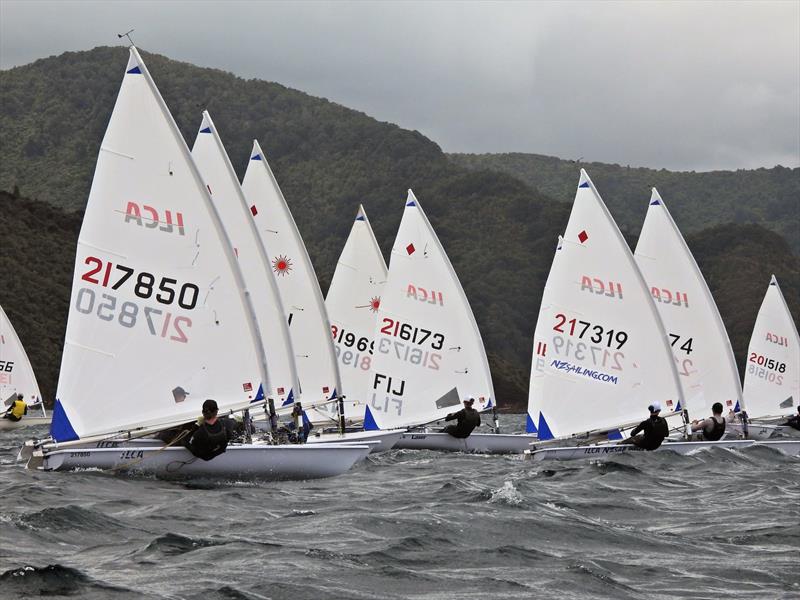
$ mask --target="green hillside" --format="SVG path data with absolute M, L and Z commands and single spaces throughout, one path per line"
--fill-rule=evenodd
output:
M 240 176 L 246 164 L 253 138 L 260 139 L 291 207 L 325 292 L 359 202 L 364 204 L 386 257 L 392 244 L 404 204 L 406 189 L 412 186 L 448 252 L 474 310 L 489 356 L 500 404 L 521 408 L 526 401 L 532 334 L 557 235 L 565 228 L 570 204 L 553 200 L 520 180 L 505 173 L 463 167 L 448 158 L 437 145 L 417 132 L 404 130 L 333 103 L 273 83 L 238 78 L 233 75 L 145 54 L 149 69 L 189 143 L 193 142 L 203 109 L 209 108 Z M 99 147 L 127 60 L 127 50 L 119 47 L 64 54 L 0 73 L 0 188 L 19 192 L 0 196 L 0 298 L 30 354 L 47 399 L 54 396 L 64 330 L 76 239 Z M 718 295 L 740 361 L 771 270 L 778 275 L 792 309 L 800 307 L 800 270 L 785 241 L 760 226 L 727 225 L 689 237 L 702 268 L 708 269 L 712 291 Z M 679 223 L 685 222 L 684 207 L 670 200 L 669 189 L 658 184 Z M 556 191 L 552 195 L 572 199 L 578 176 L 578 165 L 572 165 L 568 192 Z M 646 194 L 648 184 L 630 186 L 631 195 Z M 601 173 L 591 172 L 602 193 L 607 193 Z M 641 203 L 639 221 L 644 217 L 645 203 Z
M 690 233 L 723 223 L 758 224 L 778 233 L 787 240 L 794 253 L 800 254 L 800 168 L 791 169 L 779 166 L 768 169 L 704 172 L 676 172 L 593 162 L 587 163 L 534 154 L 511 153 L 507 154 L 448 154 L 454 164 L 473 170 L 487 169 L 511 175 L 549 197 L 570 204 L 575 192 L 576 173 L 580 167 L 587 170 L 621 228 L 626 231 L 638 235 L 645 215 L 651 188 L 657 187 L 683 232 Z

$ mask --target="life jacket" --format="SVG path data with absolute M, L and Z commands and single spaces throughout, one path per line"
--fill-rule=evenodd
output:
M 21 420 L 23 416 L 27 414 L 27 404 L 22 400 L 15 400 L 10 414 L 13 421 L 17 421 Z
M 228 444 L 229 439 L 228 430 L 221 418 L 212 425 L 205 423 L 201 424 L 191 438 L 187 446 L 193 455 L 207 461 L 225 452 Z
M 712 416 L 712 419 L 714 423 L 714 426 L 710 432 L 704 428 L 702 431 L 703 438 L 708 441 L 717 441 L 721 439 L 725 433 L 726 429 L 726 422 L 724 418 L 721 418 L 721 422 Z

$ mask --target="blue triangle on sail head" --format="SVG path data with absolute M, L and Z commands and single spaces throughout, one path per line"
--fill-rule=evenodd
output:
M 409 207 L 414 207 L 416 206 L 416 202 L 412 200 L 413 201 L 408 201 L 406 205 L 404 206 Z
M 307 416 L 306 412 L 304 409 L 302 412 L 302 421 L 304 426 L 312 425 L 311 424 L 311 423 Z
M 623 436 L 620 430 L 616 429 L 608 432 L 608 440 L 622 440 Z
M 362 215 L 358 215 L 355 220 L 358 221 L 365 221 L 365 217 Z
M 210 127 L 206 127 L 202 129 L 201 128 L 200 133 L 212 133 L 212 131 Z
M 364 431 L 377 431 L 381 429 L 377 424 L 373 416 L 369 406 L 366 407 L 364 422 Z
M 264 399 L 265 397 L 263 389 L 263 384 L 260 384 L 256 395 L 252 402 L 256 402 Z
M 660 200 L 656 199 L 651 202 L 650 203 L 651 207 L 653 205 L 661 205 L 661 204 Z
M 578 188 L 590 188 L 590 185 L 588 181 L 586 181 L 584 182 L 579 184 Z
M 50 435 L 58 442 L 65 442 L 80 439 L 72 426 L 66 413 L 60 401 L 57 398 L 53 411 L 50 431 Z
M 544 415 L 540 412 L 539 416 L 538 435 L 539 440 L 547 440 L 552 439 L 555 437 L 552 433 L 545 419 Z
M 734 409 L 734 413 L 742 412 L 741 411 L 739 402 L 737 399 Z
M 138 65 L 125 72 L 128 74 L 141 74 L 141 71 L 139 66 Z
M 286 406 L 294 403 L 293 389 L 292 389 L 287 397 L 282 404 L 282 406 Z
M 483 410 L 487 410 L 493 407 L 493 404 L 491 398 L 488 401 L 487 405 L 485 406 Z
M 675 408 L 675 412 L 679 412 L 682 410 L 680 400 L 679 400 Z
M 537 429 L 532 418 L 530 414 L 526 414 L 526 433 L 537 433 Z
M 328 400 L 332 400 L 338 397 L 337 395 L 337 391 L 334 387 L 334 389 L 331 395 L 328 399 Z
M 262 159 L 261 155 L 260 154 L 256 154 L 252 156 L 250 160 L 257 161 L 261 161 Z

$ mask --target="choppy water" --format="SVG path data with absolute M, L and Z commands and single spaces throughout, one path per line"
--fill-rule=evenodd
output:
M 0 442 L 0 597 L 163 598 L 233 599 L 288 598 L 295 600 L 330 598 L 669 598 L 800 598 L 800 460 L 763 448 L 703 451 L 687 457 L 667 453 L 623 455 L 613 462 L 530 463 L 519 458 L 399 450 L 374 456 L 344 476 L 325 480 L 263 484 L 236 482 L 189 484 L 93 473 L 45 473 L 28 471 L 13 462 L 18 445 L 32 430 L 3 433 Z M 520 416 L 504 416 L 506 430 L 522 427 Z

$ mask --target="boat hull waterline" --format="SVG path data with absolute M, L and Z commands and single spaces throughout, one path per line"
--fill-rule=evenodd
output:
M 51 424 L 51 416 L 43 417 L 29 417 L 25 416 L 19 421 L 13 421 L 9 419 L 0 419 L 0 431 L 12 430 L 17 429 L 34 426 L 42 426 Z
M 441 451 L 464 452 L 495 454 L 519 454 L 530 448 L 530 444 L 537 440 L 536 435 L 518 434 L 472 434 L 466 438 L 456 438 L 446 433 L 407 432 L 403 434 L 399 441 L 395 444 L 394 449 L 434 450 Z
M 612 459 L 623 454 L 642 452 L 648 452 L 631 444 L 598 444 L 594 445 L 533 449 L 525 456 L 535 461 L 556 460 L 576 460 L 580 459 L 601 460 Z M 786 442 L 745 440 L 722 440 L 718 441 L 682 442 L 671 442 L 662 444 L 655 452 L 662 452 L 669 451 L 684 455 L 707 448 L 721 448 L 731 450 L 738 450 L 755 446 L 769 447 L 790 455 L 796 455 L 800 449 L 800 443 Z
M 275 445 L 244 444 L 229 447 L 226 452 L 209 461 L 196 458 L 187 449 L 180 447 L 127 446 L 120 448 L 82 448 L 58 450 L 47 453 L 42 458 L 42 469 L 48 471 L 63 471 L 87 469 L 114 470 L 163 477 L 238 477 L 263 480 L 300 480 L 329 477 L 344 473 L 371 451 L 370 445 L 349 444 L 316 446 L 304 445 Z

